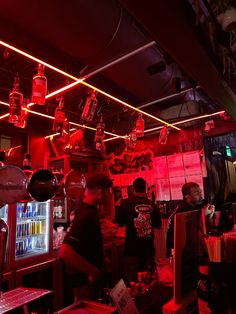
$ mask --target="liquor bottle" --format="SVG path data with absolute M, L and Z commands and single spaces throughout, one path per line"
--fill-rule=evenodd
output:
M 33 77 L 32 88 L 32 95 L 31 99 L 33 103 L 40 105 L 45 105 L 45 99 L 47 91 L 47 79 L 44 74 L 44 65 L 40 64 L 38 64 L 38 73 Z
M 63 96 L 61 96 L 59 102 L 59 106 L 55 111 L 53 127 L 53 132 L 58 132 L 62 131 L 63 125 L 65 118 L 65 114 L 63 110 L 64 108 L 64 100 Z
M 137 133 L 135 128 L 130 134 L 130 146 L 131 148 L 135 148 L 137 141 Z
M 70 130 L 69 121 L 67 119 L 66 117 L 63 123 L 62 132 L 62 137 L 65 142 L 67 142 L 69 140 L 70 136 Z
M 165 145 L 167 143 L 167 139 L 169 132 L 167 127 L 165 126 L 161 129 L 159 137 L 159 144 Z
M 104 134 L 105 124 L 103 121 L 103 115 L 101 115 L 100 121 L 98 123 L 96 128 L 95 141 L 95 146 L 97 150 L 101 150 L 102 148 L 102 143 L 104 138 Z
M 21 117 L 21 110 L 23 102 L 23 95 L 20 91 L 19 82 L 19 77 L 20 76 L 16 75 L 14 81 L 13 89 L 12 90 L 9 95 L 9 122 L 12 123 L 16 123 L 20 121 Z
M 21 168 L 29 170 L 31 169 L 31 165 L 30 154 L 28 153 L 26 153 L 24 157 L 23 163 L 23 167 Z
M 21 110 L 21 114 L 20 121 L 13 124 L 17 127 L 25 129 L 26 127 L 29 114 L 29 111 L 26 109 L 28 109 L 29 99 L 25 98 L 23 102 L 23 104 Z
M 144 135 L 144 127 L 145 129 L 144 118 L 143 120 L 142 115 L 143 114 L 139 113 L 138 118 L 136 121 L 136 131 L 137 137 L 143 137 Z
M 87 97 L 85 105 L 83 109 L 82 115 L 81 116 L 81 120 L 84 122 L 89 122 L 93 120 L 94 115 L 97 105 L 96 91 L 94 90 L 90 96 L 88 97 Z

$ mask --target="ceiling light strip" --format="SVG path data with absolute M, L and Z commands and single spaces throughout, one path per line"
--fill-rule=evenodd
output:
M 1 116 L 0 115 L 0 120 L 4 119 L 9 116 L 9 113 Z
M 83 78 L 80 79 L 67 73 L 67 72 L 63 71 L 58 68 L 51 65 L 47 63 L 42 60 L 35 57 L 1 40 L 0 41 L 0 45 L 1 45 L 18 53 L 38 63 L 40 63 L 53 70 L 74 80 L 80 83 L 93 89 L 106 96 L 111 99 L 112 99 L 121 104 L 131 109 L 141 113 L 146 116 L 155 120 L 165 125 L 173 128 L 177 130 L 181 129 L 167 122 L 137 108 L 103 91 L 98 88 L 83 81 Z M 77 84 L 72 85 L 76 87 Z M 32 103 L 30 103 L 31 107 Z
M 206 118 L 217 115 L 224 113 L 226 111 L 218 111 L 220 112 L 216 112 L 211 114 L 207 114 L 191 118 L 175 122 L 174 124 L 173 122 L 173 125 L 177 125 L 193 121 Z
M 28 112 L 33 114 L 36 115 L 50 119 L 54 120 L 54 117 L 46 114 L 34 111 L 30 109 L 27 109 Z M 70 124 L 75 126 L 85 128 L 94 131 L 96 131 L 96 128 L 91 127 L 84 125 L 69 121 Z M 124 136 L 120 136 L 114 133 L 109 132 L 105 131 L 104 133 L 108 135 L 110 135 L 116 137 L 120 137 L 122 138 Z M 5 102 L 1 101 L 0 100 L 0 104 L 4 105 L 9 107 L 9 104 Z M 0 116 L 0 120 L 5 118 L 9 116 L 9 113 L 2 116 Z
M 150 114 L 123 101 L 111 95 L 96 87 L 84 81 L 82 81 L 81 84 L 82 84 L 94 90 L 95 90 L 100 93 L 117 102 L 131 109 L 143 114 L 144 115 L 157 121 L 165 125 L 173 128 L 177 130 L 179 130 L 181 129 L 165 121 L 154 116 Z
M 81 80 L 75 77 L 76 76 L 71 75 L 68 73 L 59 69 L 60 68 L 55 67 L 40 59 L 35 57 L 30 54 L 23 51 L 22 50 L 15 47 L 1 40 L 0 41 L 0 45 L 1 45 L 18 53 L 38 63 L 42 64 L 47 67 L 59 73 L 72 79 L 76 81 Z
M 207 118 L 218 115 L 226 112 L 224 111 L 219 111 L 214 113 L 202 115 L 195 117 L 179 121 L 178 121 L 172 124 L 174 125 L 185 124 L 183 123 L 191 122 L 193 121 L 202 119 Z M 160 127 L 151 128 L 151 129 L 144 130 L 144 133 L 146 133 L 159 130 L 163 128 L 163 127 L 158 126 Z
M 53 137 L 55 137 L 60 135 L 62 134 L 58 132 L 44 137 L 46 139 Z M 71 131 L 70 132 L 74 131 L 77 129 L 73 128 L 69 130 Z
M 54 119 L 54 117 L 49 115 L 38 112 L 28 109 L 27 111 L 30 113 L 50 119 Z M 70 124 L 75 126 L 84 128 L 89 129 L 93 131 L 96 131 L 96 128 L 91 127 L 84 125 L 73 122 L 69 122 Z M 110 135 L 116 137 L 123 137 L 111 132 L 105 131 L 104 133 L 108 135 Z M 4 105 L 9 107 L 9 104 L 5 102 L 1 101 L 0 100 L 0 104 Z M 0 119 L 4 119 L 6 117 L 10 115 L 8 114 L 3 115 L 5 116 L 0 117 Z
M 50 119 L 54 120 L 54 118 L 55 117 L 51 116 L 41 113 L 28 109 L 27 111 L 33 114 L 44 117 Z M 91 127 L 84 125 L 69 121 L 69 124 L 72 125 L 79 127 L 88 129 L 94 131 L 96 131 L 96 128 Z M 123 137 L 116 134 L 105 131 L 104 132 L 105 134 L 117 137 Z

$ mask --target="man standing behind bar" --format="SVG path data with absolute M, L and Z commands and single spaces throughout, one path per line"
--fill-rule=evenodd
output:
M 133 196 L 122 201 L 119 209 L 117 210 L 116 221 L 120 226 L 126 226 L 125 249 L 125 273 L 128 281 L 137 281 L 137 276 L 138 272 L 143 271 L 149 266 L 153 266 L 155 257 L 154 238 L 154 228 L 161 228 L 161 216 L 155 204 L 147 198 L 146 191 L 146 181 L 142 178 L 137 178 L 133 183 Z
M 84 197 L 78 204 L 77 208 L 74 211 L 74 218 L 68 233 L 67 234 L 60 250 L 59 255 L 65 266 L 66 280 L 69 285 L 74 289 L 74 295 L 76 300 L 83 298 L 92 298 L 96 288 L 96 284 L 100 277 L 101 273 L 103 258 L 103 244 L 98 212 L 97 209 L 97 205 L 102 203 L 109 195 L 112 182 L 105 174 L 97 174 L 90 177 L 87 181 L 86 189 Z
M 209 223 L 210 225 L 215 211 L 215 209 L 214 205 L 212 205 L 208 204 L 204 206 L 204 200 L 202 196 L 202 192 L 200 187 L 197 183 L 191 182 L 187 183 L 186 183 L 182 186 L 182 190 L 183 200 L 177 207 L 177 208 L 171 216 L 170 216 L 168 229 L 167 234 L 166 248 L 167 252 L 167 256 L 169 256 L 173 253 L 171 252 L 174 247 L 174 217 L 176 213 L 181 213 L 190 211 L 195 210 L 200 210 L 204 209 L 205 217 L 206 222 L 209 227 Z M 200 229 L 200 224 L 199 227 Z

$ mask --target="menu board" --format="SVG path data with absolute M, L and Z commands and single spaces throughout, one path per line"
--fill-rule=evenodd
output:
M 183 154 L 183 159 L 185 171 L 186 176 L 191 175 L 200 174 L 202 173 L 201 164 L 200 160 L 199 151 L 190 151 L 192 152 L 187 152 Z
M 177 177 L 181 177 L 185 176 L 184 166 L 183 161 L 182 153 L 178 154 L 176 154 L 167 156 L 168 168 L 169 176 L 170 178 Z
M 156 181 L 156 199 L 159 201 L 169 201 L 170 199 L 170 190 L 169 179 L 161 179 Z
M 170 178 L 170 182 L 171 198 L 173 200 L 181 200 L 183 199 L 182 192 L 182 187 L 185 183 L 185 177 L 176 177 L 174 178 Z
M 154 170 L 153 174 L 154 178 L 161 179 L 166 178 L 168 177 L 168 173 L 167 158 L 166 156 L 160 156 L 162 157 L 158 157 L 154 158 Z

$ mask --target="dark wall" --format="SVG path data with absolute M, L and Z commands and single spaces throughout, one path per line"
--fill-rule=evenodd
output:
M 227 172 L 225 164 L 225 160 L 228 159 L 233 161 L 236 160 L 236 132 L 231 132 L 226 134 L 212 137 L 204 137 L 204 146 L 207 163 L 207 173 L 208 171 L 207 185 L 206 183 L 208 198 L 214 201 L 216 205 L 220 207 L 223 202 L 226 201 L 224 197 L 225 188 L 227 177 Z M 232 158 L 225 157 L 225 151 L 224 149 L 225 145 L 232 147 Z M 213 151 L 217 151 L 222 154 L 213 156 Z

